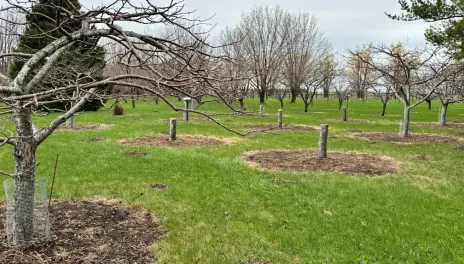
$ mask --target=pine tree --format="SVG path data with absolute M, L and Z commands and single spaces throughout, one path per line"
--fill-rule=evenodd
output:
M 63 7 L 67 10 L 80 9 L 81 7 L 78 0 L 63 1 L 61 0 L 40 0 L 39 4 L 33 7 L 31 14 L 26 16 L 28 26 L 19 41 L 16 51 L 23 53 L 29 53 L 33 54 L 46 46 L 55 39 L 65 36 L 67 32 L 74 32 L 81 28 L 81 20 L 76 20 L 68 17 L 68 15 L 60 11 L 56 6 Z M 78 84 L 83 84 L 92 80 L 99 80 L 103 79 L 103 70 L 105 67 L 105 49 L 98 45 L 99 38 L 89 38 L 82 41 L 74 43 L 72 48 L 67 51 L 58 62 L 54 65 L 54 69 L 42 83 L 40 89 L 46 90 L 54 87 L 67 85 L 70 82 Z M 10 77 L 14 78 L 19 73 L 25 62 L 24 60 L 16 60 L 10 66 L 9 71 Z M 67 109 L 71 106 L 70 102 L 61 102 L 57 103 L 47 104 L 46 109 L 51 110 L 62 110 Z M 91 100 L 86 103 L 83 110 L 97 111 L 102 105 L 100 100 Z M 58 24 L 62 24 L 61 30 L 56 30 Z M 71 3 L 74 7 L 71 8 L 67 3 Z M 34 78 L 32 74 L 27 78 Z M 63 95 L 55 95 L 58 98 Z M 100 89 L 109 89 L 107 87 Z
M 464 1 L 460 0 L 398 0 L 399 3 L 404 13 L 400 15 L 387 14 L 387 16 L 395 20 L 406 21 L 411 21 L 422 20 L 426 22 L 441 22 L 439 23 L 434 23 L 426 30 L 425 35 L 426 39 L 431 43 L 440 46 L 445 47 L 459 59 L 464 58 Z

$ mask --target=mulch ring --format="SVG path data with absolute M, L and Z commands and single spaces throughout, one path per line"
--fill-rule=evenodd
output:
M 256 151 L 248 152 L 242 155 L 247 164 L 252 167 L 270 170 L 309 172 L 314 171 L 324 171 L 337 172 L 351 174 L 363 174 L 373 176 L 396 173 L 398 170 L 395 161 L 388 157 L 382 157 L 363 153 L 347 152 L 329 152 L 326 159 L 318 160 L 316 151 L 273 150 L 275 151 Z
M 319 128 L 311 126 L 301 125 L 290 125 L 292 124 L 287 125 L 283 125 L 283 127 L 281 128 L 277 127 L 279 126 L 275 124 L 255 124 L 251 125 L 247 125 L 246 128 L 256 130 L 289 130 L 298 131 L 296 130 L 305 131 L 309 131 L 318 130 Z
M 72 131 L 77 130 L 75 131 L 84 130 L 102 130 L 111 127 L 111 125 L 107 124 L 100 124 L 96 125 L 76 125 L 72 128 L 69 128 L 64 125 L 59 127 L 58 130 L 63 130 Z
M 52 204 L 52 213 L 50 214 L 52 229 L 50 241 L 44 244 L 30 246 L 22 251 L 16 248 L 7 247 L 4 227 L 5 203 L 0 203 L 0 228 L 0 263 L 113 263 L 154 263 L 156 258 L 153 252 L 149 247 L 166 233 L 158 224 L 156 218 L 147 212 L 137 211 L 121 202 L 104 200 L 90 201 L 75 201 L 55 200 Z
M 411 134 L 407 137 L 402 137 L 396 133 L 357 133 L 353 135 L 369 140 L 374 141 L 380 141 L 398 143 L 444 143 L 460 141 L 462 139 L 454 137 L 429 134 Z
M 234 141 L 230 139 L 223 139 L 214 137 L 206 136 L 199 136 L 189 135 L 177 136 L 177 139 L 173 141 L 169 141 L 168 136 L 162 135 L 158 135 L 156 136 L 147 136 L 129 139 L 120 140 L 119 143 L 125 145 L 141 145 L 164 146 L 204 146 L 219 145 L 228 144 Z

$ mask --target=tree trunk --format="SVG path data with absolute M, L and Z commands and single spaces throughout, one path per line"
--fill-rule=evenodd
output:
M 329 89 L 328 88 L 324 88 L 323 92 L 323 96 L 324 98 L 328 98 L 329 96 Z
M 345 108 L 347 107 L 343 108 L 342 121 L 346 122 L 347 120 L 347 108 Z
M 264 91 L 259 91 L 260 102 L 261 104 L 265 102 L 266 94 L 266 92 Z
M 282 107 L 283 109 L 284 105 L 283 99 L 284 101 L 283 97 L 282 100 L 279 100 L 281 105 L 281 109 Z
M 154 100 L 156 105 L 158 105 L 159 101 L 159 96 L 157 95 L 155 95 Z
M 134 108 L 136 108 L 136 105 L 134 96 L 131 96 L 132 106 Z
M 307 113 L 308 112 L 309 104 L 309 103 L 304 102 L 304 112 Z
M 410 114 L 411 108 L 407 107 L 405 107 L 404 110 L 403 125 L 402 130 L 401 137 L 405 137 L 409 136 L 409 132 L 410 118 Z
M 446 126 L 446 122 L 447 114 L 448 104 L 443 104 L 442 107 L 440 118 L 440 125 L 442 126 Z
M 387 104 L 387 102 L 382 102 L 383 105 L 382 110 L 381 116 L 383 116 L 381 117 L 385 116 Z
M 298 90 L 292 90 L 291 93 L 291 103 L 295 103 L 298 96 Z
M 37 145 L 33 137 L 33 128 L 31 118 L 31 111 L 20 106 L 13 108 L 13 118 L 16 125 L 17 133 L 18 138 L 13 153 L 15 161 L 15 174 L 20 175 L 15 178 L 14 203 L 14 229 L 11 244 L 20 247 L 24 247 L 30 244 L 33 240 L 33 222 L 35 181 L 35 156 Z
M 428 109 L 430 112 L 431 108 L 431 99 L 429 98 L 425 100 L 428 105 Z
M 240 110 L 243 111 L 244 111 L 244 98 L 240 98 L 238 99 L 240 106 Z
M 338 103 L 338 110 L 341 110 L 342 104 L 343 104 L 343 100 L 339 98 Z

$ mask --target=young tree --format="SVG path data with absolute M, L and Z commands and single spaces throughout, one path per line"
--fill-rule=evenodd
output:
M 348 59 L 348 70 L 346 73 L 349 78 L 349 81 L 354 90 L 356 97 L 365 100 L 365 95 L 367 90 L 372 83 L 373 75 L 373 70 L 366 61 L 371 61 L 373 54 L 373 45 L 369 44 L 359 48 L 351 54 Z
M 436 48 L 432 49 L 428 48 L 419 49 L 419 48 L 408 50 L 403 46 L 394 45 L 390 46 L 380 45 L 373 48 L 373 58 L 367 59 L 353 51 L 350 51 L 351 54 L 358 57 L 362 62 L 367 64 L 374 69 L 392 84 L 391 87 L 396 96 L 404 105 L 402 138 L 409 136 L 410 118 L 410 113 L 412 109 L 426 100 L 444 80 L 442 77 L 439 81 L 435 79 L 440 77 L 450 62 L 450 58 L 441 53 L 441 48 Z M 413 93 L 416 88 L 432 82 L 435 83 L 428 94 L 420 98 L 417 102 L 413 103 Z
M 161 89 L 172 90 L 187 96 L 192 96 L 189 92 L 192 86 L 203 87 L 200 94 L 222 98 L 227 97 L 227 91 L 221 90 L 220 68 L 207 67 L 191 62 L 195 54 L 205 59 L 204 64 L 221 66 L 222 58 L 207 53 L 194 47 L 206 45 L 205 38 L 189 28 L 183 26 L 182 21 L 193 20 L 187 16 L 191 13 L 184 11 L 181 3 L 173 2 L 165 6 L 158 6 L 149 1 L 131 2 L 116 0 L 107 5 L 82 9 L 73 2 L 66 0 L 56 2 L 39 0 L 26 1 L 9 1 L 9 6 L 1 10 L 8 12 L 17 12 L 30 17 L 46 17 L 53 28 L 40 33 L 29 30 L 24 34 L 32 39 L 37 36 L 44 37 L 48 44 L 41 48 L 24 50 L 10 54 L 1 54 L 0 58 L 11 56 L 23 58 L 22 66 L 6 85 L 0 85 L 0 100 L 3 104 L 1 114 L 10 114 L 16 128 L 12 131 L 4 130 L 0 135 L 0 147 L 12 146 L 15 169 L 12 174 L 0 169 L 0 174 L 13 178 L 15 182 L 14 197 L 13 235 L 12 244 L 23 248 L 33 242 L 33 218 L 36 160 L 36 149 L 64 122 L 83 108 L 86 102 L 93 99 L 104 100 L 105 94 L 98 88 L 110 85 L 117 85 L 134 88 L 159 97 L 175 111 L 184 111 L 177 107 L 162 93 Z M 154 77 L 135 73 L 122 73 L 117 75 L 99 78 L 95 78 L 95 73 L 103 70 L 103 63 L 95 63 L 93 68 L 74 67 L 64 62 L 75 53 L 76 46 L 84 45 L 87 49 L 96 44 L 95 39 L 108 39 L 120 43 L 135 60 L 130 60 L 130 67 L 143 69 Z M 150 24 L 175 26 L 191 35 L 197 42 L 203 44 L 185 46 L 160 35 L 135 32 L 124 28 L 125 25 L 138 23 L 142 25 Z M 56 118 L 46 127 L 37 130 L 32 120 L 32 114 L 57 101 L 61 102 L 70 101 L 75 105 Z M 174 61 L 184 66 L 180 70 L 165 65 Z M 77 78 L 71 81 L 66 81 L 68 70 Z M 28 18 L 27 23 L 28 28 L 32 28 L 34 22 Z M 189 110 L 193 113 L 209 116 L 201 111 Z M 55 11 L 53 16 L 48 16 L 51 10 Z M 78 28 L 67 25 L 81 25 Z M 217 120 L 209 118 L 221 125 Z M 56 36 L 57 32 L 64 34 Z M 81 59 L 87 58 L 81 54 Z M 2 75 L 4 80 L 9 78 Z
M 329 97 L 329 92 L 333 82 L 336 77 L 337 65 L 337 61 L 335 60 L 335 56 L 329 56 L 324 60 L 321 71 L 324 77 L 324 81 L 322 86 L 323 90 L 323 97 L 328 99 Z
M 457 64 L 456 67 L 451 67 L 448 71 L 452 72 L 446 76 L 446 80 L 440 85 L 434 91 L 439 100 L 441 104 L 440 121 L 441 126 L 447 126 L 447 113 L 449 105 L 454 103 L 464 101 L 464 77 L 462 71 L 462 65 Z

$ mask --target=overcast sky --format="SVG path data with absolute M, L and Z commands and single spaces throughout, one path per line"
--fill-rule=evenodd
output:
M 242 13 L 248 11 L 257 5 L 267 5 L 274 6 L 279 5 L 283 8 L 295 12 L 300 11 L 310 13 L 316 17 L 320 28 L 332 42 L 336 49 L 341 52 L 369 42 L 390 44 L 399 41 L 408 41 L 408 46 L 417 46 L 425 43 L 424 31 L 428 26 L 422 22 L 404 22 L 394 21 L 385 16 L 384 12 L 395 13 L 400 13 L 398 0 L 272 0 L 185 0 L 185 10 L 196 10 L 196 15 L 203 19 L 213 16 L 210 21 L 211 25 L 216 25 L 212 32 L 213 36 L 218 35 L 221 30 L 227 26 L 232 26 L 238 23 Z M 112 0 L 80 0 L 83 6 L 90 7 L 113 2 Z M 155 4 L 164 3 L 169 0 L 154 0 Z M 0 0 L 0 4 L 4 5 L 4 1 Z M 142 0 L 130 0 L 138 2 Z M 143 31 L 143 27 L 137 29 Z
M 428 26 L 422 22 L 404 22 L 394 21 L 385 16 L 384 12 L 393 13 L 399 13 L 400 11 L 397 0 L 316 0 L 235 0 L 231 1 L 197 0 L 186 0 L 185 3 L 187 9 L 197 10 L 196 14 L 203 18 L 215 15 L 210 22 L 217 25 L 212 34 L 215 34 L 228 25 L 234 25 L 239 21 L 243 12 L 246 12 L 256 5 L 270 5 L 274 6 L 278 5 L 287 10 L 296 12 L 300 11 L 309 13 L 313 15 L 317 18 L 320 28 L 333 43 L 337 50 L 342 51 L 371 41 L 375 43 L 381 42 L 387 44 L 399 41 L 408 41 L 409 46 L 416 46 L 425 43 L 424 31 Z

